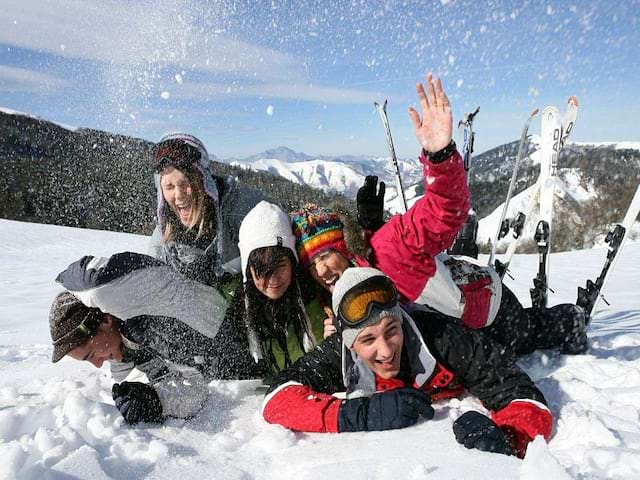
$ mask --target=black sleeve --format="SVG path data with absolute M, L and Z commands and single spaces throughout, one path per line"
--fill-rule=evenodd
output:
M 499 410 L 512 401 L 518 399 L 530 399 L 546 404 L 545 398 L 530 378 L 515 362 L 515 358 L 501 345 L 477 330 L 468 329 L 452 322 L 431 319 L 427 320 L 423 319 L 416 322 L 423 333 L 425 340 L 431 351 L 444 366 L 452 371 L 458 380 L 470 393 L 479 398 L 485 407 L 492 410 Z
M 238 379 L 255 378 L 259 376 L 256 365 L 249 353 L 248 346 L 241 336 L 233 334 L 227 320 L 222 324 L 219 335 L 214 339 L 204 335 L 172 317 L 148 317 L 142 316 L 127 321 L 123 333 L 126 337 L 152 351 L 160 357 L 177 364 L 186 365 L 198 369 L 206 379 Z
M 161 261 L 157 260 L 150 256 L 132 252 L 117 253 L 107 258 L 98 258 L 91 256 L 84 256 L 77 261 L 69 265 L 69 267 L 57 276 L 56 281 L 61 284 L 65 288 L 71 291 L 82 291 L 98 287 L 115 280 L 134 271 L 151 267 L 164 265 Z M 94 259 L 98 262 L 92 266 Z
M 340 334 L 333 334 L 321 343 L 317 347 L 300 358 L 289 367 L 280 371 L 275 377 L 267 393 L 271 392 L 283 384 L 290 382 L 296 382 L 309 387 L 315 392 L 331 394 L 345 390 L 342 378 L 341 368 L 341 354 L 342 346 Z

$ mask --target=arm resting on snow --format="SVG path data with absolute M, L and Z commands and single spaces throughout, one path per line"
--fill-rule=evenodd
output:
M 191 369 L 187 371 L 173 372 L 161 378 L 151 382 L 151 384 L 157 392 L 161 402 L 163 411 L 163 416 L 179 418 L 187 418 L 196 414 L 202 407 L 208 396 L 208 389 L 203 377 L 195 370 Z
M 422 329 L 426 329 L 425 339 L 432 339 L 433 349 L 442 359 L 444 364 L 452 371 L 468 391 L 475 396 L 490 410 L 500 410 L 514 400 L 534 400 L 542 404 L 546 404 L 544 396 L 525 372 L 515 363 L 515 359 L 507 354 L 504 347 L 477 330 L 470 330 L 452 322 L 430 322 L 426 320 L 421 323 Z
M 505 407 L 492 414 L 492 419 L 503 431 L 512 444 L 516 453 L 520 458 L 524 457 L 527 446 L 536 436 L 541 435 L 548 442 L 550 438 L 553 426 L 553 418 L 551 413 L 547 406 L 539 402 L 532 400 L 514 400 Z
M 289 382 L 279 387 L 265 397 L 262 410 L 264 419 L 269 423 L 278 424 L 291 430 L 307 432 L 334 433 L 338 432 L 338 418 L 341 400 L 331 395 L 315 392 L 309 387 L 293 382 Z
M 293 430 L 321 432 L 336 432 L 338 428 L 338 413 L 341 401 L 331 395 L 344 389 L 341 372 L 341 340 L 336 333 L 327 338 L 313 350 L 300 358 L 289 367 L 280 371 L 276 376 L 265 398 L 263 405 L 263 416 L 267 422 L 279 424 Z

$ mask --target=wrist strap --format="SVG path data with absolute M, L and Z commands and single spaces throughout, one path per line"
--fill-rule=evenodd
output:
M 448 145 L 442 149 L 438 151 L 432 153 L 427 151 L 423 149 L 425 157 L 435 164 L 441 163 L 450 157 L 456 150 L 456 142 L 452 139 Z

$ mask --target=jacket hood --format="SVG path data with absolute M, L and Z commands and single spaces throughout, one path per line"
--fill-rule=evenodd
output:
M 201 157 L 198 161 L 194 163 L 195 170 L 202 181 L 203 190 L 213 201 L 216 211 L 219 212 L 219 192 L 212 171 L 213 162 L 209 158 L 208 153 L 203 143 L 196 137 L 192 135 L 184 133 L 172 133 L 163 136 L 156 145 L 160 144 L 167 141 L 181 141 L 194 147 L 200 151 Z M 165 225 L 164 214 L 165 202 L 160 183 L 160 174 L 155 172 L 154 178 L 157 194 L 157 222 L 160 228 L 161 233 L 164 233 Z

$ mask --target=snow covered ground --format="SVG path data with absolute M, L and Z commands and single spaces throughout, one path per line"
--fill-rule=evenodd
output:
M 525 460 L 465 449 L 456 443 L 451 430 L 452 422 L 463 411 L 479 406 L 472 397 L 438 403 L 434 420 L 399 431 L 334 435 L 294 433 L 265 423 L 260 416 L 261 395 L 255 392 L 256 381 L 212 381 L 210 399 L 201 413 L 189 421 L 173 420 L 162 426 L 127 427 L 112 403 L 108 372 L 66 358 L 56 365 L 50 363 L 51 352 L 47 318 L 50 302 L 60 289 L 54 282 L 55 275 L 83 254 L 105 255 L 124 250 L 146 252 L 146 237 L 0 220 L 0 479 L 89 479 L 168 478 L 271 479 L 466 479 L 640 479 L 640 272 L 640 242 L 627 244 L 606 292 L 611 306 L 595 315 L 590 332 L 592 347 L 588 355 L 571 357 L 537 352 L 521 362 L 546 395 L 556 420 L 554 435 L 549 446 L 539 439 L 531 445 Z M 558 254 L 551 257 L 551 303 L 575 302 L 576 286 L 598 273 L 606 251 L 599 249 Z M 520 255 L 514 258 L 510 285 L 523 302 L 528 304 L 528 291 L 536 266 L 536 256 Z

